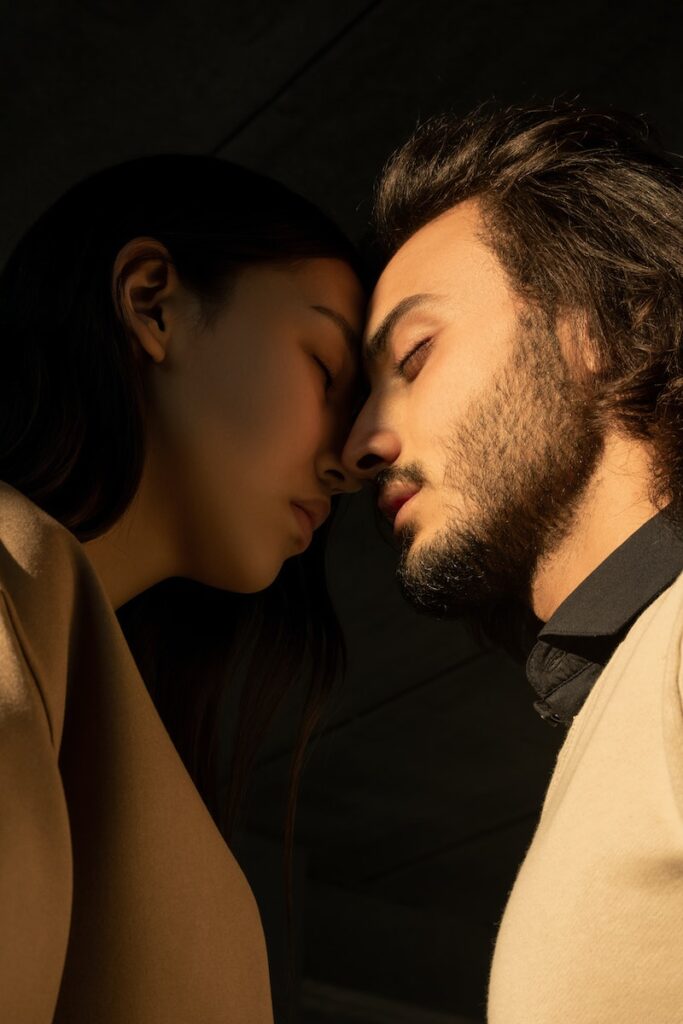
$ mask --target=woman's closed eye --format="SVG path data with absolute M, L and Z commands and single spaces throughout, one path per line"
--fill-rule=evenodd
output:
M 334 376 L 329 368 L 323 360 L 316 356 L 313 356 L 314 361 L 319 365 L 323 373 L 325 384 L 325 391 L 328 391 L 332 386 L 334 382 Z

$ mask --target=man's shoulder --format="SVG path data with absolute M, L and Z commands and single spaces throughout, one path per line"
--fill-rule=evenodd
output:
M 658 596 L 652 604 L 641 617 L 642 620 L 651 608 L 653 622 L 660 623 L 667 619 L 680 617 L 683 612 L 683 572 L 681 572 Z
M 651 656 L 656 656 L 663 659 L 676 650 L 680 651 L 683 634 L 683 571 L 657 597 L 642 613 L 632 625 L 620 647 L 626 653 L 634 654 L 640 650 L 646 649 Z

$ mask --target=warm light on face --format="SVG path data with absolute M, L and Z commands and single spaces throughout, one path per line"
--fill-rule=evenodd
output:
M 514 293 L 499 262 L 484 241 L 476 203 L 468 201 L 426 225 L 401 247 L 384 270 L 371 301 L 364 351 L 371 392 L 351 431 L 343 455 L 344 464 L 376 479 L 380 498 L 402 484 L 419 485 L 420 490 L 397 519 L 395 532 L 402 549 L 398 576 L 407 597 L 417 605 L 436 614 L 456 614 L 495 595 L 526 590 L 537 559 L 562 532 L 595 466 L 601 443 L 583 388 L 572 380 L 557 337 Z
M 336 259 L 315 259 L 289 267 L 254 267 L 241 272 L 226 305 L 209 327 L 188 339 L 172 373 L 157 374 L 153 404 L 157 433 L 163 437 L 166 463 L 179 513 L 179 527 L 188 575 L 219 587 L 247 592 L 262 589 L 274 580 L 284 560 L 303 551 L 309 540 L 292 502 L 318 501 L 323 506 L 335 494 L 358 488 L 356 479 L 345 471 L 339 459 L 357 383 L 358 361 L 354 334 L 360 331 L 363 300 L 360 285 L 349 267 Z
M 419 528 L 427 531 L 437 527 L 448 504 L 459 499 L 445 484 L 448 444 L 454 420 L 487 386 L 492 374 L 509 355 L 510 338 L 518 313 L 518 304 L 495 257 L 479 237 L 481 227 L 475 205 L 465 203 L 422 228 L 399 249 L 382 274 L 371 301 L 363 348 L 371 393 L 353 428 L 344 451 L 344 461 L 349 469 L 371 454 L 376 457 L 373 475 L 385 467 L 381 480 L 398 478 L 405 466 L 423 478 L 424 491 L 420 499 Z

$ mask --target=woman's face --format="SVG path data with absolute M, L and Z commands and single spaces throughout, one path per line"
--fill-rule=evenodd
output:
M 146 477 L 164 497 L 162 514 L 174 539 L 182 575 L 236 592 L 255 592 L 271 584 L 286 559 L 302 552 L 310 543 L 312 531 L 309 516 L 295 505 L 308 502 L 318 520 L 325 515 L 332 495 L 357 489 L 361 484 L 342 467 L 340 456 L 349 430 L 358 377 L 358 354 L 364 303 L 362 289 L 353 271 L 339 259 L 313 258 L 291 266 L 268 265 L 245 268 L 232 286 L 224 305 L 206 327 L 182 288 L 168 305 L 171 329 L 163 360 L 149 364 L 148 387 L 149 408 Z

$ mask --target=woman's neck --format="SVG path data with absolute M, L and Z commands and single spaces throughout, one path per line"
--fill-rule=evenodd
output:
M 115 610 L 145 590 L 162 580 L 180 573 L 177 549 L 170 539 L 175 535 L 168 520 L 169 503 L 161 498 L 166 491 L 160 478 L 155 485 L 155 475 L 147 463 L 136 495 L 120 519 L 105 533 L 92 540 L 83 542 L 83 547 L 101 582 L 112 605 Z

